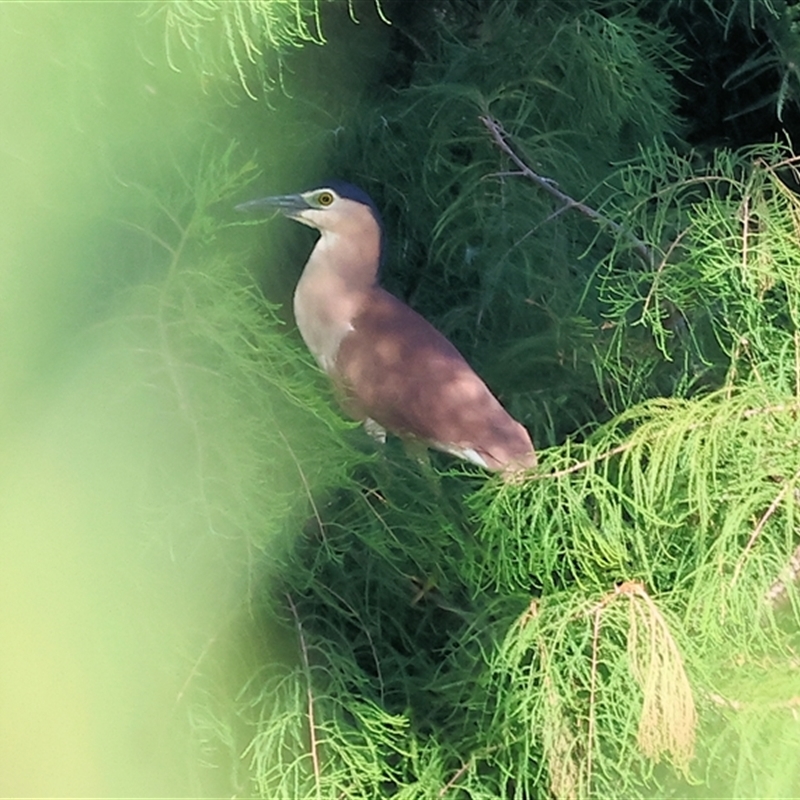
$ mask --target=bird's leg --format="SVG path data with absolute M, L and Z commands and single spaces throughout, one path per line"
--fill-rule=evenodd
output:
M 377 467 L 382 480 L 388 479 L 390 474 L 385 448 L 387 435 L 386 429 L 374 420 L 368 417 L 362 419 L 362 424 L 365 431 L 374 442 L 378 457 L 377 462 Z
M 368 417 L 364 419 L 363 424 L 365 431 L 377 442 L 382 445 L 385 445 L 386 441 L 386 429 L 374 420 Z
M 507 484 L 518 485 L 524 484 L 532 471 L 530 467 L 526 468 L 511 465 L 507 467 L 500 472 L 503 482 Z

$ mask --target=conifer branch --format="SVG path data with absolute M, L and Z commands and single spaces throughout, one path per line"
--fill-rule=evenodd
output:
M 563 708 L 564 704 L 553 679 L 550 653 L 547 646 L 547 639 L 543 637 L 537 641 L 545 694 L 547 724 L 544 731 L 544 740 L 546 763 L 550 781 L 550 792 L 556 800 L 579 797 L 580 793 L 581 769 L 584 765 L 576 760 L 576 752 L 580 747 L 577 737 L 570 727 Z M 540 613 L 538 600 L 533 598 L 517 622 L 521 630 L 538 618 Z
M 575 473 L 630 450 L 642 443 L 642 439 L 635 441 L 627 441 L 593 457 L 579 461 L 567 467 L 550 472 L 538 472 L 525 477 L 527 481 L 534 481 L 549 479 L 559 479 Z M 800 409 L 800 402 L 798 403 L 783 403 L 746 409 L 741 412 L 741 418 L 747 420 L 762 415 L 789 413 L 797 413 Z M 709 422 L 695 422 L 685 428 L 685 432 L 689 433 L 698 430 Z
M 478 118 L 488 130 L 495 143 L 512 161 L 518 168 L 520 172 L 502 173 L 508 175 L 517 175 L 528 178 L 556 198 L 562 205 L 562 210 L 573 208 L 594 221 L 606 225 L 629 241 L 637 254 L 649 268 L 655 264 L 654 254 L 648 245 L 618 223 L 605 216 L 595 209 L 580 201 L 576 200 L 560 190 L 555 182 L 536 173 L 514 150 L 508 142 L 509 135 L 499 121 L 488 115 L 482 115 Z
M 625 452 L 631 449 L 635 446 L 635 442 L 626 442 L 611 449 L 592 458 L 583 460 L 563 469 L 548 473 L 536 473 L 530 476 L 529 480 L 538 480 L 546 478 L 551 479 L 558 479 L 580 471 L 597 463 L 608 459 Z
M 367 639 L 375 668 L 378 684 L 378 689 L 381 702 L 384 702 L 384 680 L 380 660 L 374 639 L 368 627 L 362 619 L 357 609 L 340 594 L 327 585 L 323 589 L 328 592 L 357 620 Z
M 686 771 L 693 756 L 697 724 L 697 716 L 693 696 L 677 645 L 662 614 L 650 596 L 639 582 L 630 582 L 627 593 L 630 603 L 630 626 L 628 640 L 628 650 L 631 669 L 644 695 L 643 704 L 637 737 L 641 750 L 654 761 L 660 760 L 661 753 L 666 752 L 671 754 L 677 766 Z M 641 638 L 638 631 L 640 623 L 644 629 Z

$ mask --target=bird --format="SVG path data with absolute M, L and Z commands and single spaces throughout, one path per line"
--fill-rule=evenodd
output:
M 320 234 L 298 280 L 293 299 L 294 316 L 302 338 L 321 369 L 330 377 L 342 409 L 378 440 L 385 441 L 387 431 L 401 438 L 413 449 L 434 448 L 505 476 L 521 474 L 537 466 L 537 456 L 527 429 L 508 413 L 454 345 L 420 314 L 379 285 L 379 271 L 387 244 L 381 214 L 371 197 L 359 187 L 337 179 L 300 193 L 259 198 L 235 206 L 239 212 L 277 211 L 291 219 L 317 230 Z

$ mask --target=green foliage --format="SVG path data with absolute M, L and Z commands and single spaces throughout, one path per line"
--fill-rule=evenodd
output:
M 250 684 L 258 729 L 250 750 L 263 796 L 432 796 L 450 786 L 471 796 L 647 796 L 655 762 L 663 758 L 696 781 L 707 769 L 709 782 L 742 797 L 767 780 L 773 768 L 745 754 L 758 736 L 791 713 L 796 683 L 796 610 L 776 611 L 764 601 L 795 544 L 797 471 L 784 442 L 798 439 L 795 398 L 780 405 L 757 388 L 730 396 L 722 392 L 702 400 L 652 403 L 619 418 L 582 447 L 548 453 L 541 475 L 520 485 L 488 483 L 467 499 L 472 518 L 464 518 L 461 479 L 456 473 L 433 485 L 399 463 L 360 473 L 360 488 L 339 492 L 327 511 L 322 533 L 298 543 L 296 567 L 287 573 L 290 619 L 310 665 Z M 716 742 L 720 735 L 728 745 L 737 735 L 747 766 L 740 775 L 726 777 L 731 753 Z M 744 708 L 763 722 L 749 733 L 738 718 Z M 757 688 L 751 677 L 760 672 L 771 676 Z
M 337 155 L 345 173 L 374 191 L 389 223 L 392 248 L 386 281 L 455 339 L 533 432 L 543 458 L 539 471 L 514 484 L 487 479 L 464 465 L 441 473 L 406 460 L 393 443 L 376 458 L 354 448 L 307 356 L 291 343 L 246 274 L 221 257 L 233 229 L 214 223 L 208 209 L 248 184 L 231 154 L 210 161 L 183 201 L 161 204 L 158 219 L 140 222 L 167 255 L 163 281 L 137 290 L 129 327 L 192 445 L 198 478 L 195 497 L 214 532 L 248 541 L 251 571 L 268 577 L 249 586 L 238 634 L 255 642 L 276 616 L 292 639 L 286 663 L 255 659 L 229 706 L 201 692 L 193 717 L 208 751 L 243 754 L 252 773 L 232 779 L 234 792 L 270 797 L 537 798 L 677 796 L 708 791 L 739 797 L 782 791 L 798 779 L 795 759 L 775 778 L 771 754 L 796 743 L 798 600 L 796 582 L 800 353 L 795 157 L 775 146 L 718 155 L 708 165 L 666 146 L 677 125 L 667 71 L 681 64 L 666 33 L 611 5 L 495 3 L 481 16 L 439 14 L 409 86 L 364 108 Z M 501 120 L 524 163 L 573 197 L 600 210 L 600 226 L 516 173 L 477 116 L 488 113 Z M 655 255 L 643 264 L 633 240 Z M 208 667 L 196 683 L 212 683 Z
M 540 479 L 519 486 L 488 484 L 468 501 L 480 526 L 458 516 L 453 475 L 437 489 L 407 471 L 363 473 L 361 491 L 339 495 L 323 537 L 300 543 L 291 594 L 299 610 L 294 623 L 313 668 L 280 678 L 283 693 L 292 690 L 292 756 L 277 757 L 274 736 L 287 711 L 272 717 L 276 683 L 256 681 L 254 701 L 261 715 L 260 733 L 252 744 L 262 795 L 278 796 L 274 778 L 292 782 L 282 796 L 315 796 L 308 729 L 312 706 L 322 796 L 430 796 L 452 783 L 475 796 L 538 796 L 547 786 L 558 796 L 638 796 L 651 776 L 650 759 L 664 758 L 699 777 L 693 757 L 697 705 L 716 726 L 735 714 L 743 684 L 765 659 L 783 664 L 752 713 L 790 714 L 797 670 L 792 652 L 795 635 L 776 625 L 764 598 L 794 542 L 794 473 L 777 481 L 776 466 L 785 436 L 797 437 L 796 406 L 756 408 L 765 398 L 755 391 L 728 402 L 724 394 L 693 402 L 655 405 L 620 420 L 579 453 L 554 453 Z M 762 785 L 767 773 L 751 762 L 746 778 L 729 784 L 731 793 L 746 797 L 746 786 Z M 706 756 L 712 783 L 724 776 L 730 756 L 723 748 Z
M 309 44 L 325 44 L 321 18 L 322 0 L 167 0 L 151 0 L 145 13 L 150 20 L 158 20 L 163 24 L 166 55 L 171 67 L 178 70 L 176 49 L 180 46 L 196 61 L 196 70 L 202 75 L 217 77 L 227 75 L 232 67 L 237 81 L 251 99 L 257 99 L 255 92 L 266 94 L 274 88 L 281 75 L 283 59 L 288 51 Z M 352 0 L 347 0 L 351 18 L 357 22 Z M 374 0 L 378 13 L 383 16 L 380 0 Z
M 740 152 L 719 151 L 705 167 L 667 150 L 650 149 L 619 174 L 620 193 L 610 205 L 608 213 L 628 219 L 631 230 L 654 246 L 658 261 L 651 266 L 622 267 L 618 252 L 612 251 L 598 268 L 599 294 L 605 305 L 612 332 L 602 364 L 615 397 L 608 402 L 620 410 L 646 397 L 655 383 L 666 394 L 689 394 L 712 386 L 753 381 L 790 393 L 795 393 L 799 283 L 795 266 L 800 255 L 797 236 L 798 198 L 786 183 L 794 181 L 797 159 L 779 146 Z

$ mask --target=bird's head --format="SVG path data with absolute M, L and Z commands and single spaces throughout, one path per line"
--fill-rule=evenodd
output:
M 382 255 L 384 234 L 381 216 L 373 200 L 365 191 L 354 185 L 343 181 L 333 180 L 301 193 L 260 198 L 237 205 L 236 210 L 246 212 L 275 211 L 319 231 L 324 235 L 328 233 L 345 236 L 379 236 Z

